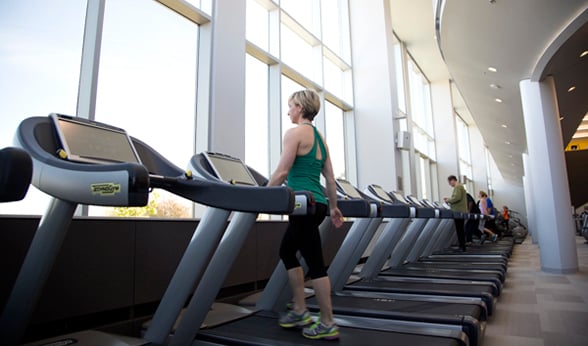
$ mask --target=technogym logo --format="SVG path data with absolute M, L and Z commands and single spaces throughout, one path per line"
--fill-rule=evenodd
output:
M 113 195 L 120 192 L 121 190 L 121 186 L 120 184 L 112 183 L 97 183 L 95 184 L 91 184 L 91 190 L 92 194 L 97 194 L 105 196 L 106 195 Z

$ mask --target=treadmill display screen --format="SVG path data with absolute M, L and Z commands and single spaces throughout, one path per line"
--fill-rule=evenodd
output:
M 401 194 L 397 192 L 393 192 L 394 197 L 400 202 L 404 203 L 408 203 L 407 201 L 402 194 Z
M 405 198 L 411 203 L 416 206 L 422 207 L 424 205 L 414 197 L 409 195 Z
M 375 194 L 381 199 L 385 201 L 391 201 L 391 199 L 390 197 L 382 187 L 372 185 L 372 189 Z
M 436 206 L 435 206 L 429 201 L 425 199 L 421 201 L 421 205 L 422 204 L 425 206 L 432 208 L 436 208 Z
M 363 198 L 357 191 L 355 187 L 351 185 L 348 181 L 342 180 L 337 180 L 337 182 L 342 189 L 345 194 L 352 198 L 361 199 Z
M 72 161 L 94 163 L 118 163 L 123 162 L 140 163 L 138 156 L 132 143 L 127 133 L 123 130 L 109 125 L 74 117 L 67 116 L 54 113 L 50 115 L 54 124 L 63 149 L 67 155 L 65 158 Z
M 219 179 L 225 182 L 236 185 L 244 185 L 257 186 L 257 183 L 246 166 L 240 159 L 212 153 L 204 153 L 204 155 L 207 159 L 210 165 Z

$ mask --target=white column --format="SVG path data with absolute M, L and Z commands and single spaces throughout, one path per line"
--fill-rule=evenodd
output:
M 532 238 L 533 244 L 538 244 L 538 237 L 537 226 L 535 222 L 535 212 L 536 208 L 534 203 L 535 199 L 533 195 L 532 180 L 532 171 L 529 166 L 529 157 L 527 153 L 522 154 L 524 170 L 523 183 L 526 210 L 527 220 L 527 225 L 529 233 Z
M 451 85 L 448 79 L 431 83 L 431 89 L 434 126 L 435 128 L 435 139 L 437 155 L 437 170 L 439 185 L 439 196 L 443 198 L 451 195 L 452 189 L 447 182 L 447 178 L 451 175 L 460 176 L 458 155 L 456 143 L 457 138 L 451 93 Z M 474 197 L 476 192 L 469 191 Z
M 208 150 L 220 152 L 238 157 L 244 158 L 244 153 L 245 140 L 244 136 L 245 122 L 245 62 L 246 58 L 245 21 L 246 1 L 216 0 L 214 4 L 212 27 L 203 28 L 207 40 L 211 40 L 211 54 L 202 61 L 204 65 L 209 64 L 210 70 L 209 75 L 203 73 L 198 77 L 203 79 L 199 87 L 199 94 L 208 100 L 198 100 L 204 103 L 209 102 L 208 107 L 209 114 L 199 106 L 197 127 L 203 127 L 197 133 L 197 150 Z M 205 86 L 208 81 L 210 86 Z
M 354 113 L 358 178 L 357 184 L 362 188 L 369 184 L 380 184 L 387 190 L 397 189 L 397 174 L 395 160 L 398 151 L 395 144 L 395 135 L 394 118 L 397 114 L 397 106 L 395 89 L 393 44 L 391 27 L 389 21 L 389 9 L 384 1 L 369 1 L 351 0 L 349 3 L 351 27 L 352 56 L 354 72 L 353 80 L 354 88 Z
M 528 155 L 528 171 L 532 172 L 531 186 L 533 199 L 533 213 L 539 241 L 541 265 L 543 271 L 559 273 L 569 273 L 578 271 L 578 265 L 574 226 L 570 209 L 570 197 L 556 95 L 553 79 L 549 76 L 545 81 L 537 82 L 523 79 L 520 83 L 520 87 L 526 134 Z

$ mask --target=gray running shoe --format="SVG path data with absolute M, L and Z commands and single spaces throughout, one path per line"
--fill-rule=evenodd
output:
M 288 328 L 303 327 L 313 322 L 312 321 L 309 311 L 305 310 L 302 314 L 296 314 L 293 310 L 289 310 L 287 314 L 283 315 L 279 320 L 279 325 L 283 328 Z
M 339 330 L 337 325 L 335 324 L 329 327 L 326 326 L 319 320 L 307 328 L 304 328 L 302 333 L 304 337 L 311 339 L 337 340 L 339 337 Z

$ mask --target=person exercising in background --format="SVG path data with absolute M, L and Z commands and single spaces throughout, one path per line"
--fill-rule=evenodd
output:
M 316 215 L 290 216 L 288 226 L 280 245 L 280 256 L 288 272 L 289 281 L 293 292 L 293 305 L 291 310 L 279 319 L 280 326 L 284 328 L 303 327 L 313 322 L 306 306 L 304 290 L 304 274 L 296 255 L 299 250 L 309 268 L 309 274 L 320 308 L 320 319 L 302 332 L 303 336 L 313 339 L 337 339 L 339 335 L 338 327 L 334 322 L 331 301 L 331 286 L 324 263 L 318 226 L 324 221 L 328 207 L 333 225 L 338 228 L 343 224 L 343 216 L 337 205 L 336 184 L 328 148 L 322 136 L 312 123 L 320 108 L 320 99 L 318 94 L 311 90 L 304 90 L 293 93 L 288 100 L 290 122 L 299 125 L 286 131 L 283 140 L 283 150 L 278 164 L 267 186 L 279 186 L 287 179 L 287 185 L 295 191 L 311 191 L 316 201 Z M 320 173 L 325 177 L 327 196 L 324 195 L 320 180 Z
M 470 245 L 472 243 L 474 234 L 477 236 L 481 236 L 481 233 L 479 231 L 479 225 L 478 220 L 468 219 L 465 224 L 465 228 L 466 246 Z M 466 192 L 468 211 L 468 213 L 473 214 L 480 214 L 481 212 L 478 205 L 475 200 L 470 194 Z
M 504 231 L 507 232 L 509 231 L 509 222 L 510 216 L 508 207 L 505 204 L 503 207 L 502 213 L 503 221 L 502 219 L 502 224 L 504 228 Z
M 444 201 L 450 204 L 452 211 L 467 213 L 468 209 L 467 204 L 467 198 L 465 189 L 462 184 L 459 183 L 455 175 L 450 175 L 448 178 L 449 185 L 453 187 L 453 191 L 451 197 L 445 197 Z M 464 228 L 464 220 L 455 218 L 454 220 L 460 249 L 463 251 L 466 251 L 466 244 Z
M 482 214 L 486 216 L 492 216 L 492 209 L 490 199 L 485 191 L 479 191 L 478 198 L 479 196 L 479 208 Z M 491 223 L 486 221 L 484 218 L 479 221 L 479 229 L 483 233 L 480 239 L 480 243 L 483 244 L 487 237 L 487 235 L 491 237 L 492 242 L 496 242 L 497 238 L 497 234 L 490 229 L 486 227 L 487 222 L 489 224 Z

